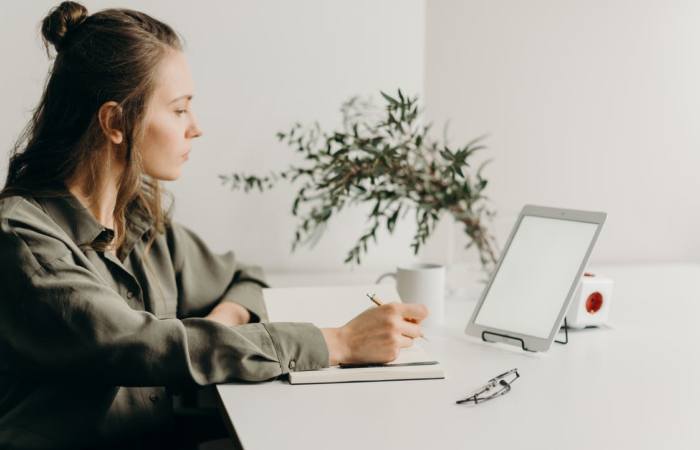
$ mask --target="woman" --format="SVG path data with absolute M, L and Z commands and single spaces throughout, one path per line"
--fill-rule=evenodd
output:
M 5 186 L 0 195 L 0 284 L 3 289 L 0 299 L 0 448 L 84 448 L 121 442 L 133 449 L 137 439 L 152 447 L 173 433 L 193 434 L 191 429 L 174 425 L 172 395 L 180 388 L 239 380 L 262 381 L 293 371 L 317 369 L 342 362 L 387 362 L 422 333 L 419 324 L 428 314 L 423 305 L 391 304 L 367 310 L 341 328 L 321 330 L 308 323 L 266 323 L 260 288 L 265 285 L 260 269 L 240 264 L 232 254 L 214 255 L 192 231 L 170 221 L 169 212 L 163 210 L 158 180 L 177 180 L 195 139 L 203 132 L 192 111 L 193 85 L 180 40 L 169 26 L 135 10 L 109 9 L 91 15 L 78 3 L 64 2 L 45 17 L 42 30 L 47 49 L 52 45 L 57 53 L 43 96 L 13 153 Z

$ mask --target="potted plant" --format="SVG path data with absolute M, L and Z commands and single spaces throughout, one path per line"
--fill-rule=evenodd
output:
M 296 123 L 290 131 L 277 133 L 278 138 L 303 156 L 303 165 L 290 165 L 287 169 L 262 176 L 235 173 L 219 176 L 233 190 L 269 189 L 282 181 L 298 185 L 299 189 L 291 207 L 292 214 L 299 219 L 292 248 L 302 243 L 313 242 L 320 237 L 327 222 L 342 209 L 354 204 L 369 203 L 373 206 L 368 218 L 370 225 L 361 235 L 353 248 L 349 250 L 345 262 L 361 263 L 361 253 L 367 253 L 369 239 L 376 241 L 376 231 L 384 225 L 392 234 L 398 220 L 410 212 L 414 214 L 417 227 L 411 246 L 416 254 L 433 231 L 443 213 L 448 213 L 463 227 L 470 240 L 467 247 L 476 246 L 483 267 L 489 269 L 497 260 L 496 243 L 483 223 L 495 214 L 483 193 L 488 183 L 481 173 L 487 161 L 474 171 L 469 164 L 474 153 L 485 148 L 481 143 L 483 137 L 477 138 L 460 148 L 452 149 L 428 136 L 432 124 L 422 125 L 417 120 L 420 113 L 416 98 L 404 96 L 399 89 L 397 99 L 381 92 L 387 106 L 382 110 L 355 96 L 341 106 L 343 130 L 324 132 L 318 123 L 308 128 Z

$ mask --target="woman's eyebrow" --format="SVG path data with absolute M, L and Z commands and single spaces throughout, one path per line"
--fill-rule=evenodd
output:
M 170 102 L 171 103 L 173 103 L 179 100 L 186 98 L 187 100 L 191 100 L 193 97 L 193 95 L 188 94 L 177 97 Z

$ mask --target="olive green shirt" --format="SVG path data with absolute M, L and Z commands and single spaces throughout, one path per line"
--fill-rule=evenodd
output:
M 157 236 L 147 256 L 150 269 L 141 257 L 153 227 L 145 211 L 135 206 L 128 215 L 125 247 L 119 259 L 111 252 L 82 251 L 77 245 L 113 238 L 113 231 L 105 228 L 67 191 L 65 198 L 33 198 L 11 197 L 0 200 L 0 449 L 33 449 L 78 448 L 128 440 L 164 427 L 172 418 L 172 395 L 176 388 L 207 385 L 235 380 L 263 381 L 289 372 L 328 367 L 328 350 L 321 330 L 310 324 L 288 323 L 264 323 L 266 319 L 261 287 L 265 285 L 260 269 L 239 263 L 232 253 L 215 255 L 193 232 L 175 223 Z M 253 323 L 232 327 L 202 318 L 221 301 L 238 303 L 250 311 Z

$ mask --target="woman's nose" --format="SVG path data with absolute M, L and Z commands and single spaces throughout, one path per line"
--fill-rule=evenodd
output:
M 203 130 L 199 122 L 195 116 L 193 114 L 193 122 L 190 128 L 190 136 L 193 138 L 201 137 L 203 134 Z

